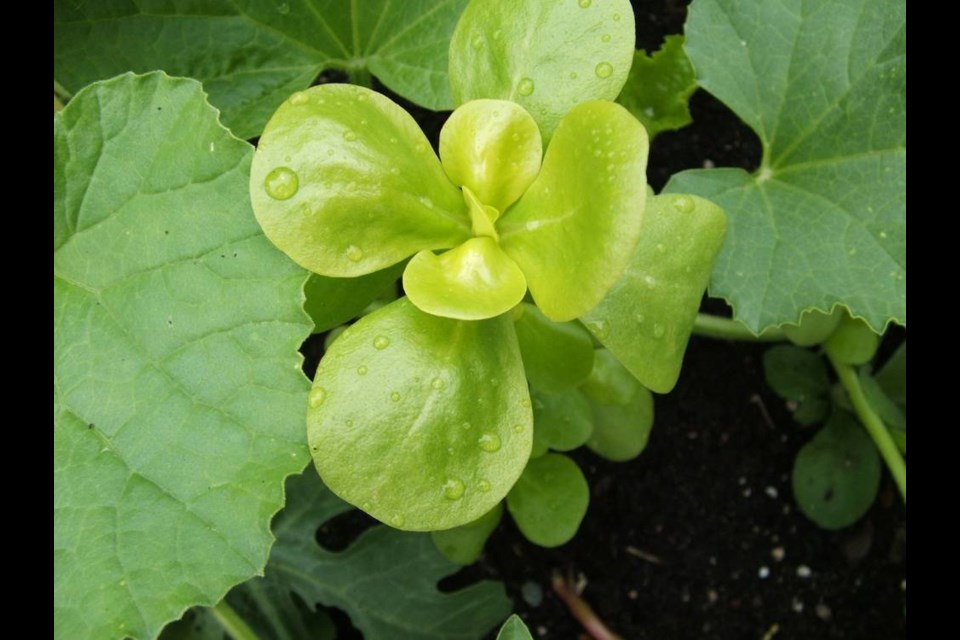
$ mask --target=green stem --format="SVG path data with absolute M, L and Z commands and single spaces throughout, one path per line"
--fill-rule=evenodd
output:
M 870 405 L 864 393 L 855 369 L 849 365 L 836 361 L 827 350 L 827 355 L 840 380 L 847 392 L 857 415 L 873 440 L 898 486 L 904 502 L 906 502 L 906 469 L 905 462 L 886 426 Z
M 701 313 L 696 316 L 693 332 L 695 334 L 707 337 L 732 340 L 768 342 L 781 341 L 785 340 L 785 336 L 782 330 L 776 327 L 772 327 L 767 329 L 758 336 L 741 323 L 735 320 Z
M 212 613 L 224 630 L 235 640 L 259 640 L 258 636 L 249 626 L 232 608 L 225 599 L 210 609 Z

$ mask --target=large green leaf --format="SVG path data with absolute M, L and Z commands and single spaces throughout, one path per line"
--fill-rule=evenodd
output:
M 488 512 L 504 497 L 525 467 L 532 443 L 532 410 L 512 322 L 507 315 L 483 321 L 459 321 L 425 314 L 405 297 L 361 319 L 338 337 L 320 363 L 309 398 L 308 429 L 310 445 L 319 473 L 334 492 L 384 522 L 405 530 L 439 530 L 466 524 Z
M 410 115 L 384 95 L 352 85 L 322 85 L 295 94 L 280 107 L 265 128 L 254 157 L 250 177 L 250 195 L 256 215 L 268 237 L 289 256 L 309 270 L 328 276 L 347 277 L 364 275 L 392 265 L 421 250 L 453 247 L 470 238 L 470 223 L 462 193 L 447 178 L 426 137 Z
M 557 321 L 573 320 L 595 306 L 624 270 L 638 242 L 646 198 L 646 169 L 649 144 L 646 131 L 626 109 L 612 102 L 594 101 L 577 105 L 561 122 L 546 152 L 540 174 L 523 196 L 497 223 L 504 251 L 521 266 L 534 300 L 546 316 Z
M 879 332 L 889 320 L 906 325 L 905 153 L 905 2 L 901 0 L 699 0 L 691 6 L 686 29 L 686 48 L 702 86 L 732 108 L 758 134 L 764 150 L 760 169 L 752 175 L 733 169 L 683 172 L 670 181 L 667 190 L 697 194 L 715 201 L 731 216 L 728 237 L 713 275 L 710 293 L 729 299 L 738 319 L 755 331 L 784 322 L 796 322 L 802 311 L 813 306 L 825 311 L 842 302 Z
M 202 80 L 212 103 L 223 112 L 224 122 L 240 137 L 249 138 L 259 134 L 270 115 L 289 94 L 308 87 L 324 68 L 342 69 L 359 79 L 371 71 L 387 86 L 408 99 L 435 110 L 454 107 L 447 77 L 448 48 L 452 32 L 467 0 L 366 0 L 359 2 L 336 0 L 186 0 L 174 3 L 157 0 L 144 0 L 136 3 L 108 2 L 83 3 L 73 0 L 54 1 L 54 76 L 64 87 L 75 92 L 88 83 L 127 71 L 162 70 Z
M 511 100 L 523 105 L 539 124 L 545 141 L 550 139 L 559 122 L 574 105 L 589 100 L 612 100 L 617 97 L 626 80 L 632 61 L 635 40 L 633 11 L 628 0 L 569 0 L 562 2 L 555 0 L 473 0 L 466 8 L 454 32 L 450 46 L 450 79 L 456 104 L 483 98 Z
M 496 640 L 533 640 L 529 630 L 520 618 L 514 613 L 502 626 L 497 636 Z
M 640 240 L 624 273 L 598 305 L 582 318 L 592 333 L 639 381 L 652 390 L 661 393 L 670 391 L 678 379 L 685 350 L 714 261 L 723 241 L 726 223 L 724 213 L 713 203 L 694 196 L 666 194 L 648 198 Z
M 310 471 L 287 482 L 287 506 L 274 521 L 273 530 L 277 538 L 264 579 L 287 586 L 309 604 L 317 602 L 344 610 L 366 640 L 478 640 L 510 612 L 510 603 L 501 584 L 485 580 L 447 594 L 437 590 L 437 582 L 461 568 L 443 557 L 436 549 L 429 535 L 396 531 L 382 525 L 369 530 L 343 552 L 335 553 L 318 546 L 315 540 L 315 531 L 331 514 L 331 499 L 339 502 L 318 480 Z
M 391 288 L 402 274 L 405 263 L 399 263 L 391 267 L 362 276 L 351 278 L 333 278 L 312 273 L 304 288 L 305 297 L 304 308 L 314 321 L 314 333 L 321 333 L 334 328 L 358 316 L 369 304 L 382 295 L 391 292 Z
M 683 48 L 683 35 L 666 36 L 661 48 L 650 56 L 643 50 L 636 51 L 628 79 L 616 101 L 628 108 L 643 124 L 652 138 L 661 132 L 682 128 L 692 121 L 688 106 L 689 99 L 697 87 L 695 72 Z
M 275 250 L 262 235 L 247 202 L 247 174 L 253 150 L 221 127 L 198 82 L 159 75 L 127 75 L 82 91 L 54 120 L 54 293 L 55 327 L 54 530 L 55 636 L 66 638 L 152 637 L 191 604 L 214 604 L 231 586 L 261 571 L 272 540 L 268 521 L 283 503 L 282 480 L 307 462 L 303 424 L 306 387 L 297 350 L 312 325 L 300 308 L 304 273 Z

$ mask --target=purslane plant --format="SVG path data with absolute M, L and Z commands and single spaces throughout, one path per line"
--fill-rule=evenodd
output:
M 268 238 L 304 268 L 331 278 L 357 277 L 378 272 L 409 258 L 403 272 L 405 297 L 361 319 L 333 342 L 318 368 L 309 400 L 308 429 L 311 451 L 322 478 L 333 491 L 386 523 L 409 530 L 442 530 L 473 522 L 499 505 L 527 467 L 533 442 L 534 414 L 516 327 L 527 290 L 548 324 L 583 318 L 601 344 L 613 332 L 612 350 L 638 378 L 637 366 L 654 370 L 648 383 L 659 392 L 671 388 L 705 279 L 723 233 L 722 213 L 693 197 L 673 196 L 650 208 L 657 214 L 647 223 L 646 161 L 649 142 L 645 128 L 625 109 L 609 100 L 620 92 L 632 55 L 632 13 L 627 2 L 567 6 L 531 0 L 508 11 L 496 3 L 477 1 L 469 4 L 450 44 L 453 95 L 462 102 L 440 131 L 439 160 L 413 119 L 385 96 L 355 85 L 323 85 L 293 94 L 275 113 L 263 132 L 251 168 L 250 194 L 256 215 Z M 570 29 L 585 16 L 596 22 L 579 28 L 605 52 L 599 62 L 567 61 L 562 84 L 542 48 L 557 44 L 545 36 L 529 48 L 504 38 L 503 32 L 532 33 L 544 22 Z M 645 318 L 636 307 L 639 292 L 653 338 L 668 355 L 644 358 L 651 349 L 621 348 L 624 316 L 635 329 Z M 571 487 L 585 486 L 576 465 L 560 455 L 540 459 L 528 482 L 560 477 Z M 519 489 L 508 505 L 518 522 L 538 520 Z M 644 224 L 655 235 L 666 226 L 671 234 L 636 256 Z M 593 80 L 580 87 L 576 82 L 578 65 L 589 71 Z M 679 230 L 689 222 L 693 242 Z

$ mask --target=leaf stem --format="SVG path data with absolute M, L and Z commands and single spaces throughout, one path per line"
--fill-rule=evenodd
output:
M 703 313 L 698 313 L 694 323 L 693 333 L 702 336 L 720 339 L 747 341 L 767 342 L 782 341 L 786 339 L 782 330 L 777 327 L 770 327 L 758 335 L 754 333 L 739 321 Z
M 555 573 L 552 578 L 552 587 L 555 592 L 568 608 L 573 616 L 580 622 L 583 627 L 594 640 L 622 640 L 620 636 L 610 631 L 596 615 L 592 609 L 579 595 L 569 581 Z
M 893 477 L 897 484 L 905 505 L 906 501 L 906 469 L 905 462 L 886 426 L 870 405 L 864 393 L 855 369 L 850 365 L 838 362 L 833 357 L 827 349 L 827 356 L 848 394 L 856 414 L 873 440 Z
M 225 598 L 209 610 L 223 628 L 234 640 L 259 640 L 258 636 L 240 616 L 229 605 Z

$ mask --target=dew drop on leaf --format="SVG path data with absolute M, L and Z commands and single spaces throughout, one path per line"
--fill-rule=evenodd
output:
M 390 340 L 385 336 L 377 336 L 373 342 L 373 346 L 378 350 L 383 350 L 387 348 L 390 344 Z
M 315 387 L 310 392 L 308 396 L 308 403 L 311 408 L 316 408 L 322 405 L 327 395 L 325 389 L 321 387 Z
M 653 334 L 655 338 L 662 338 L 665 334 L 665 328 L 662 324 L 656 323 L 653 329 Z
M 357 369 L 358 376 L 359 375 L 366 375 L 368 371 L 367 367 L 363 365 L 360 365 Z
M 607 62 L 600 62 L 595 68 L 595 72 L 598 77 L 603 79 L 608 78 L 613 74 L 613 68 L 611 64 Z
M 363 251 L 355 245 L 350 245 L 346 250 L 346 256 L 349 260 L 353 262 L 357 262 L 362 259 L 363 255 Z
M 673 206 L 678 212 L 685 213 L 690 213 L 695 209 L 695 205 L 692 199 L 685 196 L 677 197 L 673 202 Z
M 491 490 L 491 486 L 490 482 L 484 479 L 480 479 L 477 484 L 477 490 L 483 493 L 487 493 Z
M 392 392 L 390 397 L 393 402 L 399 402 L 401 398 L 401 394 L 399 392 L 393 391 L 395 392 Z
M 528 96 L 532 94 L 535 90 L 535 86 L 534 81 L 530 78 L 526 77 L 521 79 L 517 87 L 517 91 L 520 96 Z
M 306 93 L 302 92 L 296 92 L 290 97 L 289 101 L 291 105 L 297 106 L 301 106 L 305 104 L 310 100 Z
M 484 45 L 484 38 L 480 35 L 476 35 L 471 41 L 471 47 L 475 50 L 480 50 Z
M 348 130 L 343 133 L 343 138 L 348 141 L 353 141 L 357 139 L 357 135 L 354 131 L 350 130 Z
M 531 407 L 531 402 L 528 398 L 524 398 L 521 402 L 522 406 L 527 408 Z
M 601 40 L 604 42 L 609 42 L 611 39 L 611 35 L 609 34 L 604 34 L 601 36 Z
M 391 518 L 390 524 L 398 528 L 403 526 L 405 522 L 404 516 L 397 514 Z
M 616 22 L 620 21 L 621 17 L 620 14 L 614 14 L 613 16 L 613 20 Z
M 590 7 L 592 3 L 592 0 L 579 0 L 578 3 L 580 7 L 585 9 Z
M 501 439 L 497 434 L 490 432 L 485 432 L 480 436 L 478 443 L 482 450 L 491 453 L 499 451 L 501 447 Z
M 524 430 L 524 425 L 520 424 L 518 424 L 513 427 L 514 432 L 518 433 L 522 433 Z
M 431 387 L 436 390 L 441 390 L 445 388 L 445 383 L 442 378 L 438 377 L 433 379 L 431 383 Z
M 294 196 L 298 192 L 299 182 L 297 174 L 291 169 L 287 167 L 277 167 L 268 173 L 264 181 L 264 187 L 267 195 L 276 200 L 286 200 Z
M 456 478 L 448 478 L 443 486 L 443 496 L 449 500 L 458 500 L 463 497 L 465 490 L 465 486 L 463 482 Z

